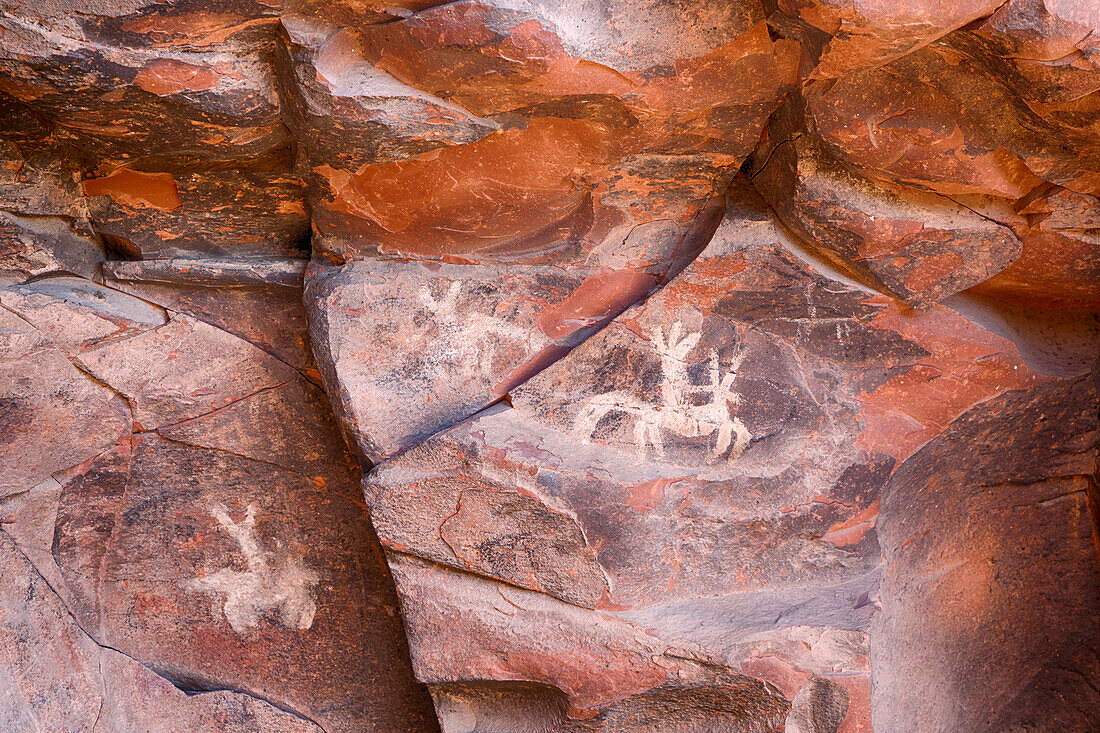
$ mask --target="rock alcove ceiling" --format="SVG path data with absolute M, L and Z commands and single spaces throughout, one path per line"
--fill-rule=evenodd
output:
M 474 733 L 846 733 L 1100 731 L 1100 602 L 1097 479 L 1100 270 L 1100 6 L 1089 0 L 855 0 L 391 0 L 0 0 L 0 731 L 350 731 Z

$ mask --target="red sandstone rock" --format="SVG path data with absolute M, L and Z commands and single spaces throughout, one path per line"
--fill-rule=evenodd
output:
M 83 207 L 78 184 L 79 178 L 76 162 L 76 151 L 67 140 L 64 131 L 45 117 L 6 93 L 0 93 L 0 110 L 5 124 L 4 135 L 0 144 L 0 197 L 6 210 L 34 216 L 57 215 L 76 217 L 81 215 Z
M 38 9 L 19 3 L 11 4 L 0 23 L 0 91 L 52 124 L 75 147 L 77 165 L 96 230 L 116 240 L 115 247 L 151 258 L 176 254 L 284 255 L 295 251 L 309 224 L 300 181 L 292 172 L 291 140 L 281 119 L 271 60 L 277 17 L 272 7 L 246 1 L 229 8 L 203 7 L 203 2 L 180 9 L 165 3 L 121 7 L 95 16 L 64 4 Z
M 949 196 L 981 194 L 1021 200 L 1045 181 L 1093 196 L 1098 191 L 1092 164 L 1099 153 L 1094 129 L 1080 116 L 1035 113 L 1030 99 L 1021 99 L 1001 68 L 984 62 L 974 31 L 952 35 L 881 68 L 849 75 L 829 87 L 814 87 L 807 97 L 815 122 L 825 141 L 847 162 L 881 178 L 919 185 Z M 1076 48 L 1074 53 L 1083 54 L 1081 73 L 1092 86 L 1098 82 L 1088 54 Z M 1001 112 L 996 118 L 985 113 L 992 108 Z M 856 118 L 863 124 L 849 124 Z
M 119 167 L 100 177 L 84 179 L 83 187 L 99 232 L 136 248 L 144 258 L 207 256 L 251 257 L 256 256 L 300 256 L 299 242 L 307 231 L 306 211 L 301 200 L 302 186 L 297 178 L 283 171 L 217 170 L 208 172 L 146 173 Z
M 500 399 L 656 286 L 657 277 L 638 271 L 527 266 L 510 268 L 504 277 L 468 266 L 407 263 L 371 262 L 338 267 L 313 267 L 308 274 L 308 297 L 312 333 L 317 335 L 318 353 L 335 408 L 361 452 L 372 461 L 387 458 Z
M 28 278 L 60 271 L 67 271 L 87 277 L 94 276 L 104 258 L 104 247 L 101 241 L 85 232 L 78 231 L 62 217 L 29 217 L 6 211 L 0 211 L 0 282 L 19 282 Z
M 794 23 L 808 50 L 820 57 L 811 78 L 828 80 L 842 78 L 855 71 L 877 67 L 917 50 L 947 33 L 992 13 L 1003 4 L 994 0 L 970 3 L 950 3 L 913 0 L 897 3 L 868 0 L 846 3 L 829 0 L 777 0 L 777 15 L 771 21 L 781 28 Z
M 128 656 L 99 645 L 74 622 L 64 604 L 11 540 L 0 536 L 0 617 L 3 621 L 0 637 L 4 640 L 0 663 L 0 677 L 5 683 L 0 710 L 0 724 L 7 730 L 39 729 L 56 730 L 126 730 L 213 729 L 236 732 L 264 730 L 279 733 L 314 733 L 321 728 L 263 701 L 244 694 L 224 690 L 188 695 Z
M 95 456 L 129 431 L 130 418 L 124 402 L 108 388 L 86 378 L 51 341 L 14 313 L 4 310 L 0 314 L 3 355 L 0 367 L 3 371 L 3 459 L 5 468 L 0 479 L 0 495 L 5 496 L 24 492 L 57 472 Z M 54 447 L 43 451 L 43 445 Z
M 364 484 L 372 516 L 389 555 L 405 608 L 419 677 L 443 685 L 476 679 L 550 684 L 564 691 L 570 708 L 607 710 L 640 691 L 672 684 L 661 674 L 639 677 L 627 652 L 599 665 L 623 670 L 609 676 L 584 673 L 592 664 L 556 656 L 530 668 L 523 663 L 531 637 L 556 644 L 563 629 L 615 619 L 638 625 L 657 638 L 696 644 L 723 665 L 772 680 L 776 673 L 753 663 L 745 647 L 751 634 L 804 625 L 864 629 L 876 580 L 878 492 L 893 466 L 976 401 L 1042 379 L 1028 371 L 1012 343 L 980 329 L 945 307 L 907 314 L 872 292 L 823 276 L 790 253 L 757 203 L 741 197 L 708 249 L 668 285 L 512 393 L 509 406 L 490 409 L 374 469 Z M 550 621 L 524 613 L 526 602 L 493 613 L 480 599 L 493 591 L 457 590 L 474 580 L 410 561 L 408 555 L 494 580 L 507 601 L 512 585 L 569 603 Z M 455 624 L 435 621 L 440 614 L 479 619 L 469 638 L 494 639 L 482 660 L 448 653 Z M 808 720 L 812 692 L 805 677 L 786 697 L 804 707 L 789 721 Z M 933 403 L 908 402 L 896 392 L 903 383 L 907 394 L 939 394 Z M 848 707 L 837 702 L 837 726 Z
M 978 3 L 665 0 L 461 0 L 24 2 L 0 1 L 0 729 L 15 730 L 446 731 L 450 733 L 983 730 L 1090 730 L 1099 713 L 1095 368 L 1100 347 L 1099 15 L 1089 3 L 1041 0 Z
M 214 325 L 249 342 L 298 370 L 314 382 L 319 381 L 308 334 L 305 309 L 302 299 L 302 278 L 306 264 L 305 260 L 256 258 L 240 259 L 201 258 L 197 259 L 166 259 L 131 262 L 109 261 L 102 266 L 105 279 L 112 286 Z
M 795 54 L 790 42 L 772 43 L 756 4 L 738 8 L 708 1 L 691 9 L 692 24 L 671 10 L 652 16 L 641 26 L 641 7 L 593 1 L 558 8 L 518 9 L 507 3 L 460 2 L 429 9 L 392 23 L 339 29 L 289 13 L 290 64 L 301 98 L 297 106 L 306 156 L 319 188 L 311 207 L 324 252 L 352 258 L 373 254 L 467 262 L 578 262 L 615 268 L 655 266 L 681 256 L 695 220 L 753 146 L 783 87 L 793 81 Z
M 1020 256 L 1021 244 L 1013 230 L 969 210 L 948 197 L 863 177 L 838 162 L 805 118 L 797 99 L 773 119 L 760 151 L 752 182 L 794 232 L 835 265 L 915 306 L 925 306 L 983 282 L 1009 267 Z
M 886 564 L 882 593 L 883 613 L 871 637 L 878 698 L 875 704 L 876 726 L 901 730 L 933 721 L 943 729 L 996 730 L 1025 724 L 1041 730 L 1088 730 L 1100 716 L 1100 700 L 1093 682 L 1100 673 L 1100 630 L 1095 622 L 1100 606 L 1097 584 L 1097 527 L 1089 506 L 1097 469 L 1097 397 L 1089 377 L 1004 394 L 970 410 L 898 469 L 884 493 L 880 526 Z M 1029 659 L 1030 675 L 1020 675 L 1016 659 Z
M 386 571 L 358 495 L 357 472 L 319 389 L 276 358 L 215 327 L 78 278 L 53 277 L 1 292 L 0 300 L 20 329 L 9 329 L 12 348 L 47 348 L 69 372 L 39 369 L 34 376 L 55 381 L 52 396 L 78 419 L 54 420 L 71 431 L 63 436 L 18 419 L 24 414 L 45 421 L 52 413 L 11 397 L 8 448 L 45 442 L 48 465 L 23 460 L 23 473 L 5 473 L 19 497 L 3 506 L 4 532 L 50 584 L 80 629 L 81 643 L 100 654 L 124 653 L 127 667 L 96 672 L 84 674 L 93 692 L 65 693 L 88 701 L 90 716 L 77 707 L 68 713 L 92 724 L 101 706 L 105 730 L 160 729 L 210 725 L 239 730 L 315 730 L 314 720 L 327 730 L 427 730 L 432 726 L 426 698 L 399 660 L 407 653 Z M 33 718 L 50 728 L 54 714 L 44 701 L 13 708 L 15 730 Z M 163 702 L 125 702 L 130 690 L 151 685 Z M 105 404 L 96 411 L 69 397 L 82 388 Z M 190 706 L 180 704 L 182 690 L 236 690 L 232 693 L 203 692 Z M 0 595 L 10 605 L 20 597 L 13 585 Z M 89 444 L 104 432 L 114 434 L 110 445 Z M 120 414 L 113 420 L 102 413 L 112 407 Z M 9 667 L 22 675 L 18 660 Z

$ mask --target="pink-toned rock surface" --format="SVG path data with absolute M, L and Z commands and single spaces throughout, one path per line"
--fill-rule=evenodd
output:
M 395 0 L 0 1 L 0 729 L 7 731 L 350 731 L 476 733 L 886 733 L 914 731 L 1095 731 L 1100 714 L 1096 368 L 1100 360 L 1100 12 L 1079 0 L 975 2 L 792 0 Z
M 342 267 L 314 266 L 309 272 L 308 299 L 312 332 L 318 336 L 318 353 L 326 383 L 333 386 L 333 406 L 363 454 L 372 461 L 387 458 L 491 404 L 562 355 L 611 318 L 655 288 L 658 278 L 644 272 L 598 268 L 512 267 L 505 275 L 468 266 L 408 262 L 353 263 Z M 378 319 L 363 318 L 368 313 L 385 314 Z
M 48 676 L 14 656 L 6 660 L 6 673 L 17 680 L 4 729 L 141 730 L 430 730 L 434 723 L 428 696 L 412 679 L 395 595 L 359 494 L 357 465 L 348 453 L 321 390 L 287 363 L 212 324 L 78 277 L 45 278 L 1 291 L 9 366 L 23 365 L 5 399 L 3 520 L 4 538 L 24 566 L 6 573 L 2 601 L 12 607 L 12 654 L 33 655 L 44 669 L 56 658 L 79 659 L 80 673 L 55 667 Z M 231 299 L 226 304 L 246 320 L 257 318 Z M 21 602 L 41 594 L 51 611 Z M 48 647 L 35 633 L 73 648 Z M 22 582 L 39 590 L 19 591 Z
M 86 378 L 49 339 L 14 313 L 5 310 L 0 316 L 0 326 L 3 342 L 2 368 L 4 384 L 3 437 L 5 464 L 0 492 L 4 496 L 20 493 L 48 478 L 54 473 L 93 457 L 114 443 L 120 435 L 129 431 L 130 417 L 125 403 L 108 388 Z M 43 444 L 56 446 L 51 450 L 42 450 Z
M 215 730 L 239 732 L 262 730 L 280 733 L 320 732 L 319 726 L 248 695 L 224 690 L 188 695 L 136 661 L 119 652 L 98 644 L 75 623 L 61 599 L 8 537 L 0 539 L 0 583 L 0 617 L 3 621 L 3 651 L 0 658 L 1 701 L 0 722 L 6 730 Z
M 872 658 L 877 674 L 876 724 L 887 729 L 905 729 L 913 719 L 939 720 L 946 730 L 1000 730 L 1030 727 L 1039 730 L 1091 730 L 1100 718 L 1100 699 L 1089 683 L 1100 675 L 1100 594 L 1095 580 L 1098 568 L 1094 506 L 1098 438 L 1096 386 L 1091 376 L 1004 394 L 973 408 L 923 448 L 895 474 L 884 493 L 879 529 L 884 549 L 883 613 L 872 636 Z M 1018 673 L 1020 658 L 1028 659 L 1028 674 Z M 961 449 L 972 459 L 957 461 Z
M 860 285 L 820 273 L 788 249 L 763 203 L 738 190 L 725 221 L 706 250 L 674 280 L 510 394 L 509 404 L 489 409 L 375 468 L 364 482 L 367 501 L 402 595 L 418 676 L 442 687 L 481 678 L 489 689 L 502 682 L 547 685 L 563 691 L 568 718 L 585 719 L 657 689 L 686 709 L 695 709 L 698 672 L 667 663 L 640 663 L 638 649 L 599 642 L 597 664 L 579 641 L 594 629 L 623 624 L 690 659 L 705 659 L 724 673 L 744 673 L 780 687 L 795 710 L 823 684 L 843 722 L 851 696 L 837 674 L 857 690 L 868 671 L 864 633 L 877 603 L 880 551 L 876 528 L 881 492 L 893 468 L 974 405 L 1002 393 L 1049 383 L 1052 377 L 1031 370 L 1014 344 L 944 305 L 914 312 Z M 773 638 L 807 632 L 854 634 L 841 668 L 806 672 L 792 650 Z M 716 729 L 737 730 L 739 712 L 714 712 Z M 867 712 L 853 707 L 850 731 L 866 723 Z M 760 651 L 764 639 L 779 651 Z M 605 673 L 585 674 L 596 663 Z M 790 711 L 788 721 L 810 713 Z
M 206 322 L 241 338 L 291 366 L 313 381 L 319 381 L 309 337 L 301 288 L 306 261 L 282 258 L 212 258 L 174 259 L 105 262 L 102 268 L 105 281 L 114 287 Z

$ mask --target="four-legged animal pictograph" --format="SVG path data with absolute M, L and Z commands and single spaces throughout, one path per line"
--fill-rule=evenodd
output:
M 600 420 L 612 412 L 622 413 L 634 420 L 633 432 L 638 454 L 644 457 L 650 445 L 658 457 L 665 457 L 661 431 L 666 430 L 689 438 L 709 436 L 717 433 L 715 443 L 711 451 L 711 460 L 717 460 L 728 454 L 729 460 L 739 458 L 753 437 L 739 416 L 730 414 L 730 408 L 741 405 L 741 397 L 734 389 L 734 382 L 745 357 L 743 350 L 738 350 L 728 369 L 723 373 L 716 353 L 711 354 L 709 362 L 709 385 L 692 385 L 687 375 L 686 356 L 697 346 L 700 333 L 685 333 L 681 321 L 675 321 L 666 337 L 659 325 L 651 334 L 651 342 L 661 358 L 662 372 L 659 403 L 645 402 L 630 393 L 615 391 L 592 396 L 584 400 L 573 427 L 587 439 L 592 437 Z M 688 397 L 695 394 L 703 395 L 706 401 L 700 404 Z

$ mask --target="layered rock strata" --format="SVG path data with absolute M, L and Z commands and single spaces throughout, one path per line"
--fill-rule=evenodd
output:
M 0 0 L 0 693 L 3 730 L 171 731 L 718 732 L 1093 731 L 1100 719 L 1100 525 L 1097 372 L 1100 352 L 1100 14 L 1087 3 L 1035 0 L 963 4 L 802 1 L 437 0 L 24 2 Z

